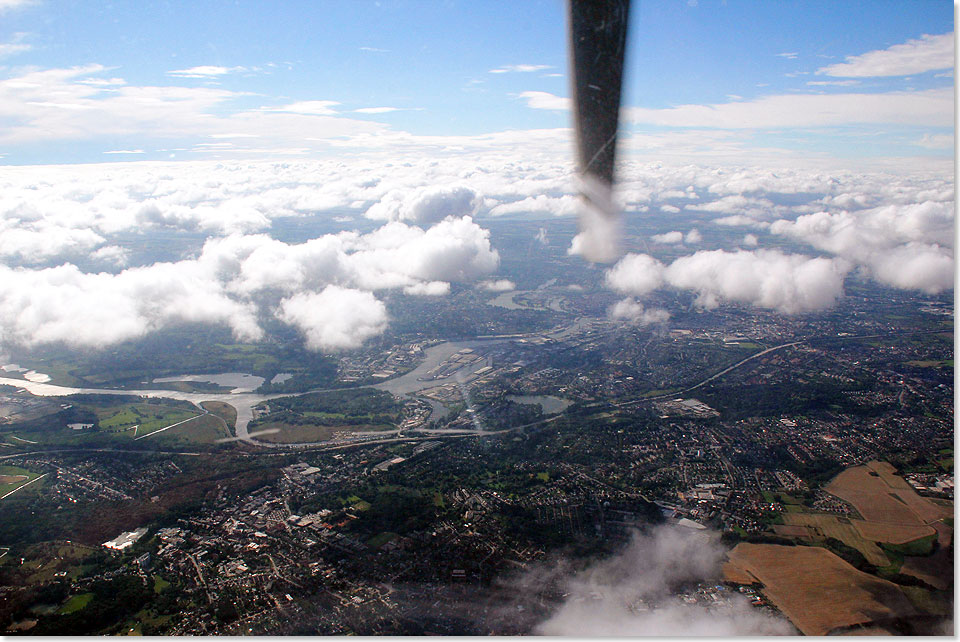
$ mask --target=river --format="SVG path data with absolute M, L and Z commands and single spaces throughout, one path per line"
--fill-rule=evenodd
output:
M 262 402 L 285 396 L 292 396 L 305 393 L 293 393 L 264 395 L 251 392 L 248 387 L 254 379 L 263 379 L 241 373 L 226 373 L 222 375 L 186 375 L 157 379 L 156 382 L 182 380 L 207 381 L 238 386 L 228 393 L 184 392 L 173 390 L 134 390 L 78 388 L 0 376 L 0 384 L 24 389 L 37 396 L 67 396 L 79 394 L 93 394 L 175 399 L 188 401 L 198 406 L 205 401 L 215 401 L 227 403 L 237 410 L 236 435 L 238 439 L 260 446 L 271 447 L 296 447 L 315 444 L 298 443 L 278 444 L 259 441 L 249 435 L 248 426 L 253 417 L 253 408 Z M 485 339 L 442 343 L 427 349 L 424 360 L 417 368 L 403 376 L 370 387 L 386 391 L 398 396 L 408 395 L 453 380 L 447 379 L 424 381 L 419 379 L 453 354 L 465 348 L 498 343 L 509 339 Z M 484 360 L 466 367 L 470 373 L 486 365 Z M 440 404 L 431 404 L 435 412 L 446 411 Z

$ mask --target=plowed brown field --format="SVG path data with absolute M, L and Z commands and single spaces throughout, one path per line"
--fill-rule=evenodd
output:
M 764 585 L 763 594 L 806 635 L 824 635 L 837 628 L 914 615 L 916 611 L 899 587 L 895 584 L 859 571 L 826 549 L 815 547 L 741 543 L 729 553 L 729 561 L 725 567 L 725 576 L 732 582 L 734 577 L 754 576 Z

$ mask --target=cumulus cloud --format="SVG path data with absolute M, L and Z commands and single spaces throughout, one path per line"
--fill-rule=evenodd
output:
M 416 159 L 388 165 L 376 158 L 275 162 L 116 163 L 84 166 L 7 167 L 0 179 L 0 260 L 8 266 L 40 268 L 70 263 L 116 272 L 125 265 L 141 265 L 162 280 L 180 273 L 211 284 L 213 292 L 240 307 L 250 307 L 259 317 L 272 314 L 277 300 L 302 292 L 320 293 L 327 285 L 372 292 L 393 288 L 412 294 L 442 293 L 446 282 L 484 280 L 497 270 L 500 259 L 483 227 L 461 214 L 512 206 L 555 213 L 576 204 L 572 162 L 534 153 L 523 162 L 491 150 L 465 159 Z M 657 208 L 667 203 L 722 216 L 702 224 L 731 224 L 770 229 L 832 254 L 862 268 L 862 273 L 892 286 L 935 292 L 952 287 L 954 202 L 953 175 L 807 170 L 796 168 L 707 167 L 626 160 L 617 198 L 629 212 Z M 385 224 L 373 233 L 341 232 L 298 243 L 283 243 L 267 235 L 277 219 L 308 216 L 319 222 L 347 221 L 371 208 L 380 209 Z M 676 271 L 649 257 L 630 255 L 611 269 L 607 281 L 625 295 L 640 296 L 661 287 L 676 287 Z M 130 336 L 179 321 L 175 315 L 156 313 L 142 301 L 128 297 L 126 308 L 134 312 L 118 316 Z M 33 341 L 32 330 L 16 321 L 11 309 L 30 308 L 34 293 L 12 286 L 4 289 L 3 337 Z M 160 229 L 173 240 L 179 254 L 159 258 L 180 263 L 161 264 L 134 239 Z M 79 345 L 103 345 L 114 340 L 107 328 L 97 340 L 93 331 L 59 334 Z M 706 290 L 718 300 L 733 300 L 715 283 Z M 50 325 L 70 318 L 70 313 L 51 310 Z M 578 236 L 571 248 L 577 252 L 584 237 Z M 125 296 L 141 292 L 125 286 Z M 613 228 L 609 236 L 615 242 L 620 235 Z M 8 308 L 12 296 L 21 302 Z M 159 265 L 180 265 L 172 271 Z M 37 316 L 39 328 L 48 322 Z
M 389 321 L 384 304 L 375 298 L 371 293 L 329 285 L 321 293 L 302 293 L 283 300 L 277 316 L 281 320 L 298 328 L 304 336 L 308 349 L 331 351 L 358 347 L 363 341 L 384 331 Z
M 72 256 L 81 256 L 104 242 L 104 238 L 92 230 L 69 228 L 39 222 L 29 227 L 7 227 L 0 224 L 0 257 L 7 259 L 14 259 L 26 264 L 41 263 L 53 257 Z
M 885 49 L 872 51 L 861 55 L 847 57 L 845 62 L 827 66 L 817 70 L 818 74 L 842 77 L 885 77 L 918 74 L 930 71 L 953 68 L 955 63 L 954 42 L 954 32 L 936 35 L 923 34 L 919 39 L 912 39 Z
M 684 237 L 684 243 L 690 245 L 694 245 L 699 244 L 702 240 L 702 235 L 697 228 L 693 228 L 687 232 L 687 233 Z
M 127 249 L 117 245 L 109 245 L 101 247 L 91 254 L 91 258 L 97 261 L 111 264 L 118 267 L 122 267 L 128 264 L 130 253 Z
M 503 292 L 515 290 L 516 286 L 513 281 L 506 279 L 501 279 L 499 280 L 490 280 L 482 282 L 480 286 L 485 290 L 493 292 Z
M 403 289 L 405 294 L 415 296 L 444 296 L 450 293 L 450 283 L 442 281 L 419 282 L 408 286 Z
M 578 211 L 579 206 L 576 197 L 569 195 L 554 197 L 541 194 L 534 197 L 530 197 L 517 201 L 499 204 L 490 209 L 490 216 L 499 216 L 507 214 L 543 212 L 559 216 L 574 216 Z
M 431 186 L 421 188 L 412 192 L 397 190 L 387 193 L 380 201 L 369 208 L 366 213 L 367 218 L 392 221 L 405 221 L 417 224 L 431 224 L 440 221 L 449 216 L 457 217 L 475 215 L 482 202 L 478 194 L 467 186 Z
M 360 310 L 375 311 L 373 291 L 402 287 L 407 294 L 436 296 L 449 293 L 449 281 L 471 281 L 497 270 L 500 255 L 490 247 L 489 233 L 467 217 L 447 219 L 425 230 L 394 221 L 366 235 L 353 232 L 329 234 L 298 244 L 288 244 L 261 234 L 237 234 L 207 240 L 198 258 L 126 269 L 116 274 L 83 273 L 74 264 L 37 270 L 0 266 L 0 343 L 34 344 L 60 341 L 75 346 L 101 347 L 180 322 L 218 323 L 230 326 L 239 340 L 251 340 L 263 336 L 256 317 L 268 311 L 265 305 L 273 297 L 283 297 L 289 302 L 278 309 L 279 318 L 300 327 L 311 348 L 347 347 L 361 341 L 387 322 L 374 313 L 370 323 L 351 321 L 358 328 L 350 335 L 325 315 L 310 323 L 306 315 L 318 305 L 358 305 Z M 92 256 L 96 260 L 121 262 L 127 258 L 124 249 L 107 245 Z M 351 318 L 351 310 L 330 308 L 326 314 Z M 360 290 L 365 296 L 349 294 Z
M 770 225 L 770 232 L 796 238 L 862 266 L 878 281 L 903 289 L 917 289 L 933 294 L 953 287 L 954 271 L 953 243 L 954 235 L 954 210 L 953 203 L 927 201 L 908 205 L 890 205 L 853 212 L 819 212 L 802 216 L 793 221 L 781 220 Z
M 815 258 L 766 250 L 729 252 L 716 250 L 702 251 L 677 259 L 668 266 L 645 254 L 628 254 L 606 273 L 606 285 L 615 291 L 636 296 L 642 296 L 664 285 L 697 292 L 697 305 L 710 309 L 724 301 L 745 303 L 790 314 L 826 309 L 832 306 L 843 293 L 843 279 L 849 268 L 843 260 Z
M 526 91 L 519 94 L 519 97 L 527 101 L 527 106 L 533 109 L 560 110 L 571 110 L 572 102 L 570 98 L 556 96 L 547 92 L 537 91 Z
M 758 238 L 756 235 L 748 233 L 744 237 L 742 242 L 744 246 L 750 247 L 754 247 L 758 246 L 759 242 Z
M 789 635 L 795 631 L 786 620 L 758 612 L 739 594 L 726 592 L 719 603 L 686 603 L 675 594 L 682 585 L 719 579 L 724 550 L 713 532 L 692 530 L 670 525 L 660 527 L 645 535 L 636 535 L 622 552 L 592 565 L 571 577 L 560 579 L 565 595 L 563 602 L 555 612 L 536 627 L 536 634 L 585 637 L 604 636 L 714 636 Z
M 105 273 L 83 273 L 76 266 L 67 265 L 39 270 L 15 269 L 0 265 L 0 343 L 31 344 L 61 342 L 71 345 L 98 347 L 141 336 L 162 327 L 180 322 L 218 323 L 229 326 L 238 340 L 255 340 L 263 335 L 256 321 L 254 305 L 229 298 L 214 280 L 202 277 L 197 265 L 189 263 L 161 263 L 145 268 L 131 268 L 116 275 Z
M 667 321 L 671 315 L 665 310 L 656 308 L 647 310 L 641 302 L 631 298 L 625 298 L 610 306 L 607 313 L 611 319 L 623 321 L 633 325 L 644 326 L 656 323 L 661 323 Z
M 683 233 L 679 231 L 673 231 L 661 234 L 653 235 L 650 237 L 655 243 L 672 244 L 682 243 L 684 237 Z
M 848 269 L 846 263 L 836 259 L 814 258 L 768 250 L 726 252 L 722 250 L 704 251 L 675 260 L 665 271 L 666 281 L 674 287 L 691 290 L 698 294 L 697 304 L 707 308 L 715 308 L 723 301 L 746 303 L 790 314 L 827 309 L 834 305 L 843 292 L 843 279 Z
M 542 245 L 548 245 L 548 237 L 546 228 L 540 227 L 538 231 L 533 239 Z
M 646 254 L 637 254 L 629 253 L 605 273 L 605 282 L 607 286 L 615 291 L 636 296 L 643 296 L 663 286 L 665 266 L 660 262 Z

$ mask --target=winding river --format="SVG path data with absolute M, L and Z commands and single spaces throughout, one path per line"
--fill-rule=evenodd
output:
M 294 396 L 308 393 L 281 393 L 265 395 L 249 391 L 249 383 L 257 377 L 240 373 L 228 373 L 224 375 L 184 375 L 160 379 L 156 382 L 187 380 L 200 381 L 211 381 L 228 385 L 239 384 L 232 392 L 219 393 L 140 389 L 135 390 L 78 388 L 0 376 L 0 384 L 25 389 L 35 396 L 56 397 L 83 394 L 130 396 L 184 400 L 199 406 L 200 402 L 213 401 L 227 403 L 237 410 L 236 431 L 237 439 L 256 445 L 271 448 L 312 446 L 316 443 L 273 443 L 257 440 L 248 431 L 249 423 L 253 417 L 253 408 L 263 402 L 280 397 Z M 451 378 L 425 381 L 420 378 L 455 353 L 462 349 L 502 342 L 509 339 L 494 338 L 456 342 L 445 342 L 427 349 L 424 360 L 418 367 L 403 376 L 367 387 L 383 390 L 398 396 L 408 395 L 451 381 Z M 486 365 L 484 360 L 464 368 L 468 372 L 472 372 Z M 437 413 L 443 408 L 438 404 L 431 404 Z M 333 389 L 319 389 L 307 392 L 320 392 Z

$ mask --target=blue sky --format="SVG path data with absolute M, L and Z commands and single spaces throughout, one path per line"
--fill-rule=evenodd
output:
M 565 129 L 569 126 L 565 7 L 562 2 L 252 2 L 169 3 L 0 0 L 0 163 L 19 164 L 179 158 L 322 157 L 357 149 L 393 152 L 469 146 L 458 138 L 513 131 L 499 142 L 506 150 L 527 140 L 515 132 Z M 624 153 L 656 158 L 658 154 L 710 154 L 742 160 L 759 156 L 823 158 L 953 158 L 953 92 L 952 55 L 954 6 L 948 2 L 740 2 L 735 0 L 663 1 L 634 2 L 625 85 Z

